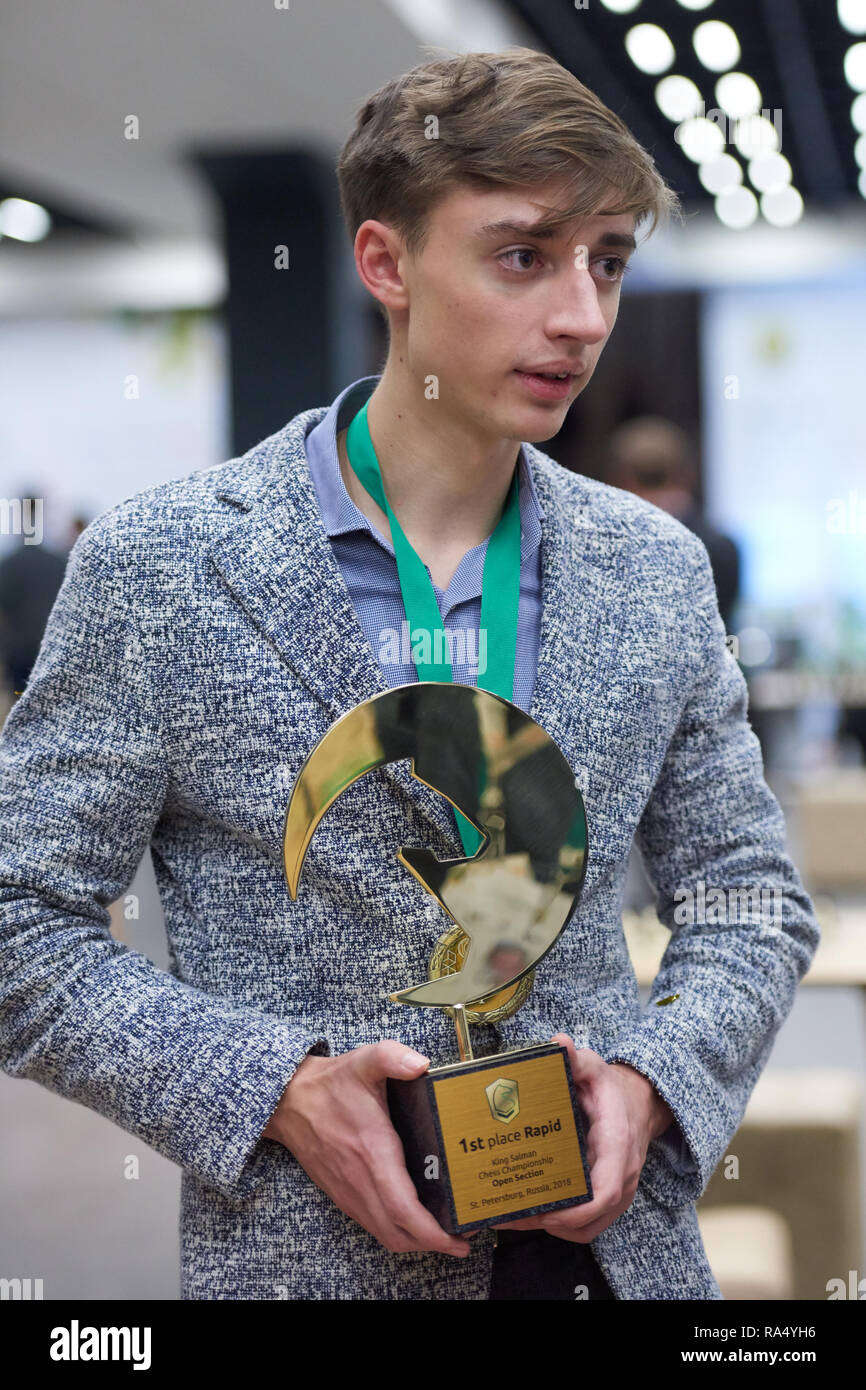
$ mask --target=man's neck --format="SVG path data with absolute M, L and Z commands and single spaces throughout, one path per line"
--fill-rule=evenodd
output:
M 451 418 L 442 400 L 426 400 L 423 385 L 388 366 L 368 402 L 368 422 L 388 501 L 406 536 L 441 588 L 446 588 L 465 553 L 490 536 L 502 514 L 521 445 L 511 439 L 492 440 L 473 431 L 469 422 Z M 387 518 L 357 478 L 349 464 L 345 446 L 345 430 L 337 438 L 342 477 L 350 497 L 383 537 L 391 539 Z

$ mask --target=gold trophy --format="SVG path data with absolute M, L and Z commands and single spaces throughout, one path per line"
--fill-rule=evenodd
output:
M 565 757 L 543 728 L 515 704 L 482 689 L 448 682 L 417 682 L 390 689 L 358 705 L 334 723 L 306 758 L 291 794 L 284 826 L 284 866 L 290 894 L 296 900 L 304 858 L 317 825 L 340 794 L 369 770 L 410 758 L 412 777 L 445 797 L 474 827 L 482 841 L 473 856 L 441 861 L 427 848 L 402 846 L 396 857 L 435 898 L 453 924 L 434 945 L 426 981 L 390 994 L 395 1003 L 448 1010 L 454 1019 L 459 1060 L 434 1067 L 412 1081 L 387 1081 L 389 1110 L 421 1201 L 451 1234 L 585 1202 L 593 1198 L 585 1155 L 585 1121 L 574 1092 L 566 1048 L 549 1042 L 475 1059 L 468 1025 L 499 1022 L 515 1013 L 531 991 L 535 968 L 560 937 L 580 896 L 587 865 L 587 828 L 583 799 Z

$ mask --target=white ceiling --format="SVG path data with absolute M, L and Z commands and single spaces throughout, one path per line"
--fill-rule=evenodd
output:
M 10 0 L 0 23 L 0 186 L 87 218 L 128 227 L 136 244 L 97 241 L 68 232 L 33 246 L 0 239 L 0 311 L 6 315 L 100 309 L 119 304 L 145 308 L 218 304 L 226 290 L 216 198 L 188 155 L 190 149 L 311 148 L 334 162 L 364 98 L 396 74 L 443 52 L 500 49 L 515 42 L 540 47 L 497 0 L 79 0 Z M 846 217 L 810 217 L 784 233 L 764 225 L 745 234 L 721 229 L 709 208 L 690 219 L 687 228 L 659 232 L 638 256 L 630 283 L 674 287 L 806 278 L 840 270 L 861 280 L 866 272 L 866 205 Z M 124 139 L 124 121 L 132 114 L 139 119 L 140 139 Z
M 311 146 L 335 158 L 365 97 L 396 74 L 430 58 L 418 40 L 469 50 L 486 39 L 495 47 L 527 40 L 491 0 L 392 0 L 152 0 L 20 0 L 6 7 L 0 30 L 0 181 L 9 186 L 17 179 L 49 202 L 54 197 L 82 215 L 125 222 L 144 236 L 197 237 L 214 235 L 218 221 L 206 181 L 183 158 L 188 147 Z M 139 117 L 140 139 L 124 139 L 124 121 L 131 114 Z

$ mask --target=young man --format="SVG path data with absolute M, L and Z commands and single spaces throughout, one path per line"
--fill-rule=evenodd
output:
M 96 519 L 77 542 L 29 686 L 9 715 L 0 747 L 0 925 L 4 941 L 0 1047 L 4 1068 L 92 1106 L 181 1165 L 183 1298 L 720 1298 L 698 1231 L 694 1203 L 724 1153 L 819 939 L 813 909 L 784 848 L 784 827 L 747 722 L 745 682 L 725 643 L 705 547 L 678 522 L 639 499 L 566 472 L 534 446 L 554 435 L 590 377 L 616 318 L 621 281 L 639 227 L 673 203 L 648 156 L 597 98 L 550 58 L 521 49 L 424 64 L 367 100 L 338 164 L 358 273 L 387 316 L 391 340 L 384 372 L 301 414 L 241 458 L 134 496 Z M 576 773 L 590 823 L 589 867 L 579 907 L 514 1018 L 473 1030 L 477 1056 L 554 1036 L 567 1043 L 588 1130 L 593 1202 L 460 1239 L 446 1234 L 416 1198 L 385 1103 L 385 1078 L 412 1076 L 454 1055 L 452 1023 L 441 1011 L 391 1005 L 390 992 L 425 977 L 431 946 L 450 923 L 394 856 L 398 845 L 425 845 L 442 860 L 463 854 L 451 808 L 397 763 L 360 778 L 332 807 L 309 846 L 299 898 L 290 900 L 281 864 L 284 809 L 304 758 L 336 718 L 373 694 L 417 677 L 410 656 L 390 639 L 405 618 L 391 518 L 424 564 L 454 650 L 454 680 L 485 685 L 479 619 L 486 549 L 517 472 L 521 536 L 512 697 L 548 731 Z M 644 1013 L 621 930 L 620 898 L 629 851 L 637 836 L 672 937 Z M 164 906 L 172 966 L 168 974 L 110 938 L 106 905 L 123 893 L 149 844 Z M 780 912 L 684 920 L 677 904 L 702 883 L 721 891 L 775 889 Z M 358 474 L 366 448 L 379 478 Z

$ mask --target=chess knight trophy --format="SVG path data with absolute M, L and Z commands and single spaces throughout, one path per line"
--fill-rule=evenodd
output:
M 356 706 L 332 725 L 306 758 L 291 794 L 284 826 L 284 866 L 291 898 L 296 899 L 305 854 L 318 824 L 341 793 L 370 770 L 410 758 L 412 777 L 445 797 L 454 806 L 463 839 L 468 857 L 440 861 L 428 848 L 403 846 L 396 857 L 436 900 L 453 923 L 432 949 L 427 981 L 390 994 L 392 1002 L 448 1010 L 455 1021 L 459 1061 L 438 1065 L 413 1080 L 387 1082 L 389 1111 L 404 1148 L 407 1167 L 422 1202 L 448 1232 L 456 1233 L 589 1201 L 592 1195 L 585 1153 L 585 1121 L 574 1092 L 566 1048 L 547 1042 L 474 1059 L 468 1025 L 499 1022 L 517 1012 L 532 988 L 534 969 L 560 937 L 580 896 L 587 864 L 587 830 L 583 799 L 565 757 L 543 728 L 516 705 L 483 689 L 447 682 L 417 682 L 393 688 Z

